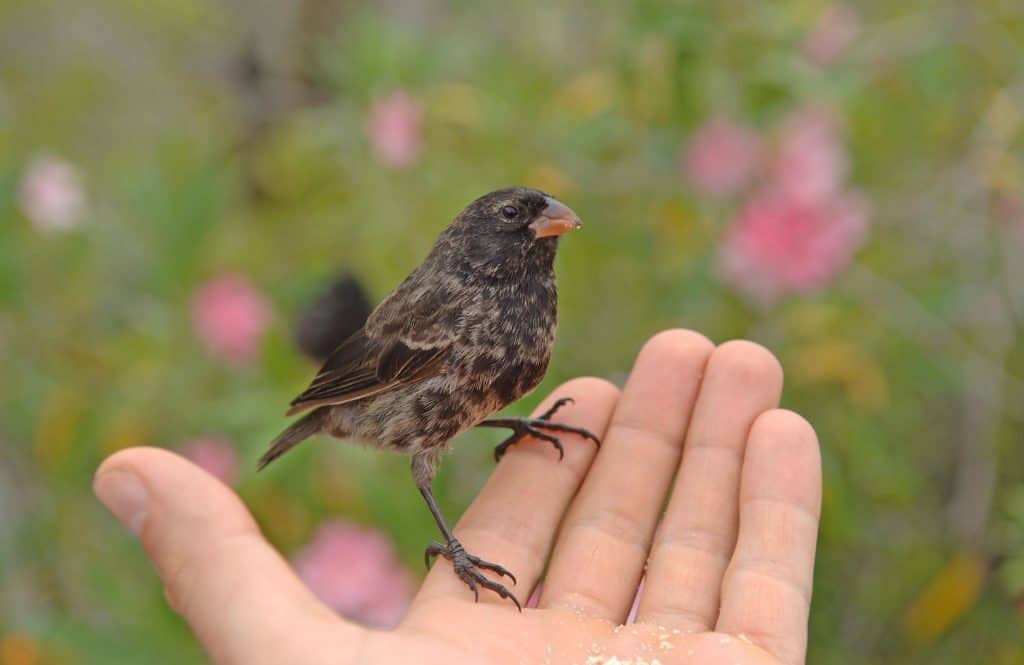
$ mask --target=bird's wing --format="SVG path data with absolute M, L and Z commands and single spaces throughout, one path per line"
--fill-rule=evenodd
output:
M 432 303 L 430 298 L 421 299 L 410 308 L 401 307 L 400 300 L 393 297 L 383 303 L 373 315 L 379 321 L 393 321 L 395 325 L 372 328 L 370 333 L 365 326 L 350 337 L 329 357 L 309 387 L 292 401 L 288 416 L 320 406 L 346 403 L 442 374 L 455 331 L 444 326 L 451 318 L 450 308 Z

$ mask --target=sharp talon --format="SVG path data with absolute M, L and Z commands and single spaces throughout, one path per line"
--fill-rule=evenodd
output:
M 436 547 L 437 552 L 452 562 L 455 573 L 474 593 L 475 602 L 479 602 L 479 586 L 489 589 L 504 599 L 509 599 L 522 611 L 521 604 L 507 588 L 483 575 L 480 570 L 490 570 L 502 576 L 508 576 L 516 584 L 516 577 L 501 565 L 486 561 L 466 552 L 459 541 L 453 539 L 445 546 L 435 542 L 427 549 L 428 553 Z
M 540 420 L 547 420 L 551 417 L 563 406 L 567 404 L 571 404 L 576 401 L 570 397 L 563 397 L 556 400 L 550 408 L 537 418 Z
M 477 560 L 475 563 L 479 566 L 493 571 L 501 576 L 510 578 L 514 586 L 517 586 L 517 581 L 514 575 L 510 571 L 499 565 L 486 565 L 487 562 Z
M 564 432 L 576 434 L 593 442 L 596 446 L 600 447 L 601 443 L 600 439 L 587 429 L 566 424 L 550 422 L 549 418 L 560 408 L 566 404 L 576 402 L 572 397 L 563 397 L 556 400 L 548 410 L 536 418 L 502 418 L 483 421 L 478 425 L 492 427 L 507 427 L 512 429 L 513 433 L 504 441 L 494 448 L 495 461 L 500 461 L 510 447 L 525 437 L 530 436 L 551 443 L 558 451 L 560 461 L 564 459 L 565 451 L 559 438 L 542 430 L 549 430 L 557 432 Z
M 513 574 L 501 565 L 485 561 L 476 556 L 467 554 L 466 557 L 474 566 L 492 571 L 502 576 L 506 576 L 510 578 L 515 586 L 517 584 L 517 580 Z
M 424 551 L 424 560 L 426 568 L 429 569 L 431 566 L 432 559 L 438 555 L 444 553 L 444 546 L 437 542 L 432 542 Z
M 522 607 L 520 603 L 516 597 L 510 594 L 509 594 L 508 598 L 516 605 L 517 609 L 521 614 L 522 611 Z
M 560 460 L 564 458 L 564 449 L 559 439 L 554 436 L 541 431 L 529 425 L 528 424 L 525 428 L 527 434 L 535 438 L 550 442 L 558 451 Z
M 534 422 L 531 427 L 553 430 L 554 431 L 574 433 L 592 441 L 599 446 L 601 443 L 599 438 L 588 430 L 578 427 L 559 423 L 545 422 Z

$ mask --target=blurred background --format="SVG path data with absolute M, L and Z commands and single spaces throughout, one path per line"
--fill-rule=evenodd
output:
M 204 657 L 164 600 L 159 582 L 136 544 L 90 496 L 91 473 L 105 454 L 140 443 L 177 449 L 233 485 L 307 582 L 339 612 L 375 626 L 397 622 L 422 572 L 421 547 L 436 535 L 402 457 L 318 441 L 257 476 L 254 461 L 286 421 L 282 410 L 315 370 L 295 340 L 314 350 L 324 320 L 358 318 L 360 288 L 374 304 L 422 259 L 439 230 L 471 199 L 498 186 L 527 183 L 553 193 L 577 210 L 587 227 L 564 243 L 558 261 L 561 325 L 551 369 L 541 389 L 509 411 L 523 414 L 560 381 L 582 373 L 622 380 L 643 340 L 666 326 L 694 327 L 717 341 L 746 336 L 772 348 L 787 369 L 785 403 L 815 423 L 823 446 L 825 492 L 810 640 L 810 663 L 1024 663 L 1024 615 L 1024 4 L 1011 0 L 654 2 L 483 2 L 315 0 L 3 0 L 0 4 L 0 362 L 6 379 L 0 389 L 0 663 L 202 663 Z M 460 514 L 488 475 L 499 430 L 466 433 L 441 471 L 436 489 L 449 516 Z

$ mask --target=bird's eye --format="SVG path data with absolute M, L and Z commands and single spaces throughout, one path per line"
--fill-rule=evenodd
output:
M 509 220 L 515 219 L 519 214 L 519 210 L 515 206 L 507 205 L 501 208 L 501 213 L 503 217 Z

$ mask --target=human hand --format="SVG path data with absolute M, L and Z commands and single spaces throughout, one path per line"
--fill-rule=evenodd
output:
M 576 399 L 553 419 L 584 427 L 602 436 L 601 450 L 573 435 L 566 435 L 563 462 L 547 442 L 526 440 L 508 451 L 454 530 L 468 550 L 515 572 L 523 601 L 544 577 L 536 607 L 517 612 L 511 604 L 484 591 L 478 604 L 444 559 L 434 565 L 401 625 L 393 631 L 370 631 L 343 620 L 319 602 L 265 539 L 238 497 L 213 477 L 174 454 L 157 449 L 129 449 L 114 454 L 97 470 L 95 493 L 141 540 L 164 582 L 170 604 L 184 616 L 216 664 L 506 663 L 718 663 L 750 665 L 803 663 L 820 499 L 820 458 L 814 431 L 799 415 L 776 409 L 782 386 L 782 368 L 769 352 L 749 342 L 729 342 L 717 348 L 697 333 L 677 330 L 658 334 L 641 349 L 624 390 L 596 378 L 575 379 L 556 389 L 537 412 L 565 394 Z M 623 626 L 643 574 L 646 580 L 634 624 Z

